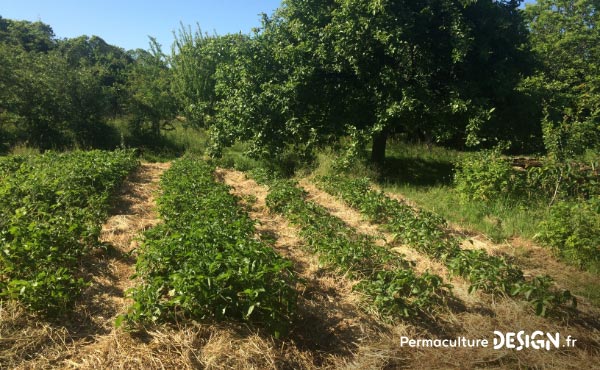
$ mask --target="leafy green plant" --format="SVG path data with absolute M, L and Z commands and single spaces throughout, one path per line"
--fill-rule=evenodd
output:
M 567 161 L 559 162 L 545 158 L 541 167 L 533 167 L 527 170 L 526 177 L 526 190 L 530 198 L 541 197 L 546 198 L 550 204 L 556 200 L 579 199 L 588 199 L 594 196 L 600 196 L 600 178 L 597 171 L 598 163 L 580 163 L 572 161 Z
M 582 268 L 595 269 L 600 269 L 600 197 L 598 196 L 589 200 L 576 203 L 568 202 L 559 202 L 551 207 L 550 216 L 539 224 L 540 231 L 535 238 L 552 249 L 556 255 L 565 260 Z
M 159 210 L 164 220 L 163 224 L 145 233 L 136 268 L 136 276 L 141 279 L 141 284 L 133 289 L 130 293 L 135 302 L 125 318 L 131 324 L 138 322 L 144 324 L 185 318 L 200 319 L 210 318 L 218 320 L 233 319 L 264 326 L 276 336 L 282 335 L 287 331 L 296 307 L 296 293 L 293 287 L 295 281 L 291 262 L 280 257 L 272 248 L 255 238 L 254 223 L 238 204 L 238 199 L 229 193 L 229 188 L 213 179 L 213 167 L 202 161 L 188 156 L 175 162 L 161 179 L 162 195 L 158 200 Z
M 524 184 L 523 176 L 519 173 L 513 170 L 509 159 L 502 157 L 498 150 L 492 151 L 482 151 L 464 157 L 457 163 L 455 175 L 455 180 L 456 190 L 465 201 L 471 201 L 475 200 L 486 201 L 503 197 L 517 197 L 522 193 Z
M 537 315 L 544 316 L 550 311 L 555 311 L 563 307 L 566 303 L 570 303 L 571 307 L 575 308 L 577 304 L 575 297 L 568 291 L 555 292 L 551 288 L 553 280 L 548 276 L 536 276 L 531 282 L 520 282 L 515 284 L 511 291 L 511 295 L 523 295 L 525 299 L 529 301 L 534 305 Z
M 490 293 L 504 293 L 510 291 L 514 284 L 523 281 L 523 273 L 514 266 L 510 264 L 503 258 L 489 255 L 483 250 L 460 250 L 456 255 L 451 258 L 447 259 L 447 266 L 452 274 L 465 277 L 470 282 L 469 293 L 478 290 Z
M 137 166 L 138 162 L 134 151 L 117 151 L 113 152 L 91 151 L 60 154 L 52 153 L 22 157 L 3 161 L 0 167 L 6 170 L 8 162 L 12 167 L 11 171 L 6 171 L 0 183 L 0 296 L 18 300 L 31 309 L 53 317 L 62 314 L 69 310 L 87 283 L 81 278 L 80 263 L 92 247 L 97 246 L 102 222 L 107 216 L 110 197 L 129 172 Z

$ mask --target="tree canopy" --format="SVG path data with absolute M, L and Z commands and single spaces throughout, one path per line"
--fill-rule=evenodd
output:
M 516 1 L 457 1 L 445 0 L 413 1 L 346 1 L 286 0 L 272 16 L 263 15 L 262 26 L 249 38 L 239 38 L 236 43 L 229 42 L 228 50 L 215 67 L 205 68 L 210 52 L 202 48 L 220 38 L 208 39 L 186 33 L 178 41 L 179 58 L 190 55 L 187 66 L 198 63 L 186 73 L 184 64 L 174 66 L 181 85 L 189 74 L 205 74 L 211 94 L 203 93 L 213 107 L 211 127 L 217 146 L 230 144 L 235 139 L 250 141 L 253 155 L 278 155 L 287 148 L 307 152 L 317 145 L 330 142 L 352 131 L 372 136 L 372 160 L 379 163 L 384 159 L 386 139 L 390 133 L 402 133 L 428 140 L 476 143 L 481 127 L 494 118 L 498 123 L 509 110 L 510 98 L 522 77 L 528 73 L 526 44 L 527 33 Z M 203 90 L 196 86 L 190 90 L 196 92 Z M 188 102 L 187 107 L 197 104 Z
M 540 67 L 535 76 L 528 80 L 527 84 L 542 96 L 544 113 L 543 122 L 544 142 L 549 152 L 559 158 L 569 157 L 580 154 L 587 149 L 600 150 L 600 3 L 596 0 L 539 0 L 534 4 L 528 4 L 525 11 L 530 29 L 532 50 L 536 53 Z
M 168 56 L 152 38 L 149 50 L 127 51 L 107 43 L 98 36 L 56 39 L 51 27 L 42 23 L 0 19 L 0 140 L 26 143 L 44 148 L 95 145 L 107 117 L 125 116 L 133 133 L 154 141 L 176 116 L 184 116 L 187 125 L 208 129 L 213 143 L 211 150 L 214 155 L 238 140 L 247 142 L 249 155 L 277 160 L 290 153 L 302 157 L 310 156 L 314 149 L 349 136 L 361 143 L 371 142 L 371 161 L 382 164 L 389 135 L 461 147 L 489 147 L 502 142 L 510 142 L 516 151 L 546 150 L 557 158 L 575 156 L 600 146 L 599 119 L 600 112 L 599 77 L 600 44 L 598 0 L 540 0 L 521 9 L 521 0 L 287 0 L 271 15 L 262 15 L 261 25 L 250 34 L 209 35 L 182 25 Z

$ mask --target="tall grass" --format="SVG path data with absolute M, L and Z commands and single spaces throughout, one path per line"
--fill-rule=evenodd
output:
M 385 191 L 401 195 L 414 203 L 419 207 L 436 213 L 462 228 L 484 234 L 494 242 L 499 242 L 518 236 L 530 239 L 537 233 L 537 224 L 548 215 L 548 205 L 533 201 L 525 203 L 506 198 L 487 202 L 463 202 L 454 188 L 454 165 L 465 154 L 459 151 L 428 144 L 417 144 L 391 140 L 386 151 L 386 161 L 381 169 L 375 170 L 364 162 L 354 164 L 348 172 L 357 177 L 368 177 Z M 334 171 L 337 153 L 331 150 L 324 150 L 317 154 L 317 164 L 313 167 L 312 174 L 322 176 Z

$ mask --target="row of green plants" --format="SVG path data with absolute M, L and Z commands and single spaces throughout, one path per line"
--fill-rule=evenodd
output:
M 484 250 L 461 249 L 459 239 L 449 234 L 445 220 L 433 213 L 423 210 L 417 211 L 405 203 L 388 197 L 382 192 L 371 189 L 369 178 L 352 179 L 341 175 L 329 175 L 319 179 L 316 184 L 325 191 L 340 198 L 350 206 L 358 210 L 371 221 L 382 225 L 388 231 L 394 234 L 397 241 L 410 246 L 447 266 L 451 274 L 463 277 L 470 283 L 469 292 L 480 290 L 487 293 L 499 294 L 519 295 L 534 305 L 536 314 L 544 316 L 551 311 L 556 311 L 570 303 L 574 308 L 577 300 L 567 291 L 556 291 L 551 288 L 552 280 L 546 276 L 539 276 L 527 281 L 521 270 L 504 257 L 490 255 Z
M 296 307 L 295 277 L 291 262 L 278 255 L 269 245 L 257 238 L 254 223 L 238 204 L 238 199 L 229 193 L 229 187 L 216 181 L 213 177 L 214 167 L 199 159 L 188 156 L 174 162 L 171 168 L 164 173 L 161 182 L 162 193 L 157 202 L 163 223 L 145 233 L 139 250 L 135 276 L 141 281 L 130 293 L 135 302 L 124 318 L 131 325 L 191 319 L 235 320 L 249 323 L 265 328 L 277 337 L 283 334 L 289 329 Z
M 385 318 L 402 317 L 413 317 L 423 314 L 431 313 L 435 307 L 444 303 L 445 299 L 451 296 L 450 285 L 444 283 L 439 276 L 426 272 L 420 275 L 415 274 L 410 264 L 399 255 L 384 247 L 376 245 L 373 237 L 358 233 L 347 225 L 340 219 L 330 214 L 326 209 L 307 199 L 307 194 L 292 180 L 277 178 L 263 169 L 259 168 L 250 172 L 254 179 L 269 186 L 269 193 L 266 199 L 267 206 L 270 210 L 283 215 L 291 222 L 301 228 L 300 235 L 306 240 L 309 251 L 318 254 L 321 263 L 328 268 L 332 268 L 343 274 L 361 280 L 354 288 L 368 297 L 369 303 Z
M 59 153 L 50 152 L 40 155 L 1 158 L 0 165 L 1 178 L 0 183 L 0 299 L 15 299 L 32 310 L 51 316 L 58 316 L 69 311 L 86 285 L 81 268 L 82 259 L 95 247 L 100 245 L 99 238 L 102 224 L 108 214 L 111 196 L 130 172 L 138 166 L 136 152 L 129 150 L 120 150 L 112 152 L 100 151 Z
M 464 157 L 458 162 L 455 177 L 456 191 L 464 202 L 487 202 L 505 199 L 525 207 L 532 202 L 540 207 L 549 208 L 547 217 L 538 224 L 535 238 L 544 245 L 552 249 L 555 255 L 567 262 L 589 270 L 600 270 L 600 178 L 597 161 L 559 161 L 546 158 L 532 162 L 533 165 L 526 168 L 514 167 L 511 159 L 501 155 L 498 150 L 475 153 Z

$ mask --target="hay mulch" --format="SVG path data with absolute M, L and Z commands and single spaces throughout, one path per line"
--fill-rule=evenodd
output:
M 591 306 L 582 298 L 579 307 L 579 313 L 576 317 L 566 316 L 562 318 L 552 317 L 544 318 L 535 316 L 528 304 L 505 297 L 488 295 L 477 292 L 468 294 L 468 282 L 461 278 L 449 276 L 446 268 L 438 262 L 432 260 L 407 246 L 393 242 L 393 236 L 367 221 L 360 213 L 350 208 L 334 197 L 319 189 L 306 179 L 302 179 L 299 184 L 308 192 L 308 199 L 317 203 L 358 231 L 379 238 L 393 250 L 402 254 L 409 260 L 413 261 L 417 272 L 429 271 L 438 274 L 453 285 L 453 292 L 459 302 L 449 302 L 449 309 L 431 317 L 431 326 L 423 328 L 418 322 L 413 328 L 413 337 L 426 339 L 464 337 L 471 339 L 480 338 L 492 339 L 492 331 L 513 332 L 524 330 L 528 333 L 538 330 L 550 333 L 559 332 L 564 339 L 569 335 L 578 339 L 579 346 L 575 348 L 563 348 L 552 351 L 523 350 L 518 352 L 513 350 L 494 350 L 490 348 L 471 348 L 447 349 L 429 348 L 413 349 L 407 353 L 405 348 L 399 348 L 399 337 L 408 330 L 405 325 L 401 325 L 385 340 L 379 341 L 373 348 L 386 348 L 388 354 L 397 351 L 396 360 L 389 359 L 399 366 L 410 368 L 512 368 L 516 367 L 551 368 L 568 368 L 573 369 L 590 366 L 585 362 L 597 363 L 600 358 L 600 309 Z M 469 243 L 470 248 L 481 247 L 495 254 L 505 253 L 500 248 L 492 246 L 478 237 L 473 243 Z M 548 270 L 541 267 L 543 263 L 538 263 L 535 271 L 523 265 L 526 274 Z M 561 269 L 556 265 L 548 265 L 555 268 L 554 275 L 561 275 Z M 569 269 L 566 276 L 562 275 L 563 280 L 568 279 Z

